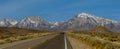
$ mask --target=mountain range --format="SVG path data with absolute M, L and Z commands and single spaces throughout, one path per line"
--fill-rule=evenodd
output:
M 120 32 L 120 23 L 116 21 L 111 20 L 102 18 L 100 17 L 85 13 L 81 13 L 79 14 L 67 21 L 63 22 L 48 22 L 45 20 L 39 17 L 27 17 L 24 19 L 20 21 L 13 20 L 9 19 L 4 19 L 0 20 L 0 27 L 16 27 L 21 28 L 34 29 L 39 30 L 42 29 L 40 30 L 55 31 L 65 31 L 72 30 L 81 31 L 90 30 L 96 27 L 97 26 L 101 26 L 106 28 L 110 30 L 111 31 L 116 32 Z

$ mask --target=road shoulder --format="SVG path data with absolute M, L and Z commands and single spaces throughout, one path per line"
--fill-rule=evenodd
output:
M 70 37 L 68 37 L 69 42 L 70 40 L 70 44 L 71 44 L 73 49 L 93 49 L 91 47 L 85 44 L 74 38 Z

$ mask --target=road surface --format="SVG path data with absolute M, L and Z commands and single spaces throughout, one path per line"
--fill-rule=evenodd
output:
M 32 39 L 21 41 L 17 42 L 4 45 L 1 45 L 0 48 L 3 49 L 72 49 L 72 47 L 70 43 L 67 39 L 66 35 L 64 34 L 58 34 L 54 35 L 50 35 L 43 37 Z

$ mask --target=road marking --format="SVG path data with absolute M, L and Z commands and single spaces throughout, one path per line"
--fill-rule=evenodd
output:
M 64 38 L 65 42 L 64 40 L 65 44 L 65 49 L 67 49 L 67 44 L 66 35 L 64 33 Z

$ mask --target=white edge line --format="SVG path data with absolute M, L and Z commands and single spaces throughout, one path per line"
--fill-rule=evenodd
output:
M 64 40 L 65 44 L 65 49 L 67 49 L 67 44 L 66 35 L 64 33 L 64 38 L 65 42 Z

